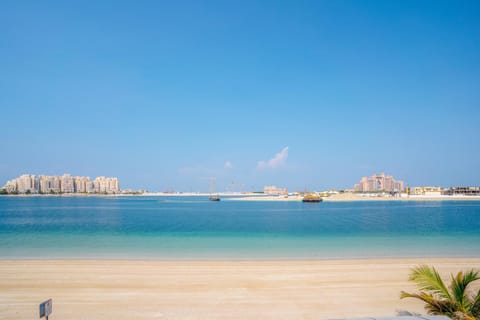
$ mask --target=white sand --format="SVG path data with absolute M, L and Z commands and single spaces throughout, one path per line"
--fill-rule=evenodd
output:
M 415 290 L 407 280 L 409 271 L 412 266 L 425 263 L 433 265 L 444 275 L 468 268 L 480 268 L 480 259 L 386 259 L 381 260 L 283 261 L 191 261 L 69 261 L 0 261 L 0 319 L 38 319 L 38 303 L 49 298 L 53 298 L 53 313 L 49 320 L 64 319 L 316 319 L 371 316 L 391 316 L 402 310 L 424 313 L 422 304 L 412 299 L 399 300 L 400 290 Z

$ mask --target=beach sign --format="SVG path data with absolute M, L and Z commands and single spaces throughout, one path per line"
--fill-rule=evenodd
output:
M 39 312 L 40 318 L 44 317 L 48 320 L 48 316 L 52 313 L 52 299 L 50 299 L 39 304 Z

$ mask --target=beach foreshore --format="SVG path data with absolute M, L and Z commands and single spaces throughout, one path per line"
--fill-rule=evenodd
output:
M 450 273 L 472 268 L 480 268 L 480 259 L 466 258 L 431 258 L 427 259 L 394 259 L 279 261 L 185 261 L 85 260 L 0 260 L 0 319 L 38 319 L 38 303 L 53 298 L 53 312 L 50 319 L 276 319 L 326 319 L 351 317 L 392 316 L 402 311 L 407 311 L 425 314 L 422 303 L 412 299 L 399 300 L 400 290 L 414 291 L 415 287 L 407 279 L 411 267 L 421 264 L 433 265 L 445 278 Z

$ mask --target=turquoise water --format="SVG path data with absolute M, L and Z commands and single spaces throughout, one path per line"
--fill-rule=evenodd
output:
M 206 198 L 190 197 L 0 197 L 0 259 L 56 258 L 129 259 L 311 259 L 409 257 L 480 257 L 480 201 L 403 202 L 326 202 L 318 204 L 306 204 L 299 202 L 265 202 L 229 201 L 211 202 Z

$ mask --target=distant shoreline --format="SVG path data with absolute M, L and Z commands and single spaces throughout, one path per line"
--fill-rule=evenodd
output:
M 403 195 L 399 197 L 370 194 L 341 193 L 328 196 L 322 198 L 324 202 L 344 202 L 367 201 L 480 201 L 480 196 L 455 195 L 455 196 L 446 195 L 434 196 L 412 195 Z M 209 197 L 211 193 L 195 193 L 191 192 L 185 193 L 166 193 L 160 192 L 156 193 L 133 194 L 82 194 L 76 193 L 54 194 L 33 194 L 1 195 L 0 198 L 5 197 L 13 198 L 16 197 L 24 198 L 57 197 L 73 198 L 90 197 Z M 281 202 L 288 201 L 301 201 L 303 197 L 295 195 L 291 196 L 264 195 L 256 193 L 217 193 L 222 200 L 231 201 L 277 201 Z
M 378 196 L 374 194 L 340 193 L 321 198 L 326 202 L 339 202 L 343 201 L 347 202 L 352 201 L 457 201 L 461 200 L 472 201 L 480 201 L 480 196 L 474 196 L 458 195 L 452 196 L 446 195 L 434 196 L 412 195 L 402 195 L 401 197 L 385 196 Z M 279 195 L 271 195 L 255 193 L 215 193 L 220 196 L 222 200 L 243 201 L 301 201 L 304 197 L 297 195 L 291 195 L 287 196 Z M 160 192 L 156 193 L 132 194 L 118 194 L 115 196 L 132 196 L 145 197 L 149 196 L 154 197 L 209 197 L 211 193 L 186 193 L 167 193 Z
M 353 194 L 340 194 L 338 195 L 334 195 L 322 198 L 324 202 L 345 202 L 368 201 L 440 201 L 480 201 L 480 196 L 438 196 L 434 197 L 430 196 L 419 196 L 415 195 L 402 197 L 380 196 L 368 196 Z M 252 201 L 301 201 L 303 197 L 299 196 L 280 197 L 276 196 L 266 196 L 258 197 L 252 196 L 250 197 L 243 197 L 227 200 Z

